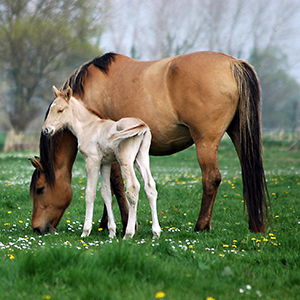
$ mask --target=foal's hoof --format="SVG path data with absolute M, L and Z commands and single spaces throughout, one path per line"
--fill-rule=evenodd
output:
M 135 233 L 125 233 L 124 237 L 122 238 L 125 240 L 129 240 L 133 238 L 134 234 Z
M 115 233 L 109 233 L 109 237 L 110 239 L 114 239 L 115 235 Z
M 155 239 L 159 238 L 161 234 L 161 230 L 153 230 L 153 239 Z
M 87 229 L 89 230 L 83 230 L 83 232 L 81 236 L 81 237 L 85 237 L 89 236 L 89 235 L 91 231 L 91 229 Z
M 157 232 L 155 233 L 154 231 L 153 235 L 153 239 L 156 239 L 160 237 L 160 231 L 158 234 Z

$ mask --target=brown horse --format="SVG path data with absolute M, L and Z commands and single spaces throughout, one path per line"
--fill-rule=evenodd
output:
M 198 52 L 155 61 L 141 62 L 122 55 L 110 53 L 94 59 L 78 68 L 63 85 L 62 89 L 72 88 L 75 98 L 80 99 L 89 107 L 98 113 L 113 120 L 118 120 L 123 117 L 138 117 L 149 125 L 152 133 L 151 155 L 168 155 L 184 149 L 195 143 L 198 161 L 202 171 L 203 194 L 200 213 L 195 227 L 195 231 L 210 230 L 211 226 L 213 206 L 221 179 L 217 157 L 219 143 L 225 132 L 231 137 L 241 163 L 244 188 L 243 192 L 248 212 L 250 229 L 255 232 L 265 232 L 264 211 L 268 212 L 266 197 L 267 191 L 262 159 L 261 130 L 261 117 L 260 113 L 261 99 L 259 82 L 254 70 L 248 63 L 220 53 L 208 52 Z M 56 227 L 66 207 L 71 202 L 71 193 L 63 194 L 70 186 L 71 163 L 59 171 L 68 175 L 68 180 L 59 182 L 59 173 L 57 169 L 57 151 L 65 142 L 63 131 L 48 141 L 41 135 L 41 160 L 32 178 L 31 191 L 34 197 L 34 208 L 32 224 L 35 231 L 43 232 Z M 74 141 L 66 146 L 71 153 L 68 160 L 72 162 L 77 149 Z M 57 199 L 53 195 L 60 193 Z M 120 176 L 117 171 L 113 176 Z

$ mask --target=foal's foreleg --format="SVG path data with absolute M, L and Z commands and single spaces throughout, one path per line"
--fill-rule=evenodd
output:
M 108 224 L 109 236 L 110 238 L 114 238 L 116 234 L 116 226 L 113 213 L 112 206 L 112 195 L 110 181 L 111 165 L 102 165 L 100 170 L 101 174 L 102 183 L 101 194 L 102 197 L 106 207 L 108 216 Z
M 150 167 L 149 154 L 149 150 L 151 142 L 151 135 L 149 131 L 147 131 L 144 136 L 140 149 L 136 158 L 135 164 L 139 172 L 142 176 L 144 181 L 144 188 L 148 198 L 151 210 L 152 218 L 152 226 L 153 238 L 159 238 L 161 233 L 161 228 L 159 224 L 157 213 L 157 194 L 156 185 L 151 173 Z
M 85 167 L 86 167 L 87 182 L 86 191 L 86 198 L 85 196 L 86 204 L 86 212 L 84 225 L 83 232 L 81 236 L 81 237 L 85 237 L 89 235 L 92 229 L 93 211 L 94 206 L 94 202 L 96 195 L 97 184 L 99 171 L 99 165 L 95 162 L 88 159 L 87 158 Z

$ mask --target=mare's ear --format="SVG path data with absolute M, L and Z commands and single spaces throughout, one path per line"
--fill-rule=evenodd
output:
M 53 84 L 53 91 L 56 98 L 57 98 L 60 92 Z
M 35 156 L 35 159 L 31 158 L 28 158 L 29 162 L 30 161 L 34 168 L 35 168 L 39 171 L 44 172 L 43 166 L 41 165 L 39 157 Z
M 66 89 L 65 94 L 64 98 L 68 103 L 73 94 L 71 87 L 70 86 Z

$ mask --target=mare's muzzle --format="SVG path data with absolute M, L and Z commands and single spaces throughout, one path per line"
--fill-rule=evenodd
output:
M 47 223 L 43 231 L 40 227 L 35 227 L 34 226 L 33 231 L 36 233 L 40 235 L 43 235 L 41 234 L 52 232 L 56 230 L 48 223 Z

